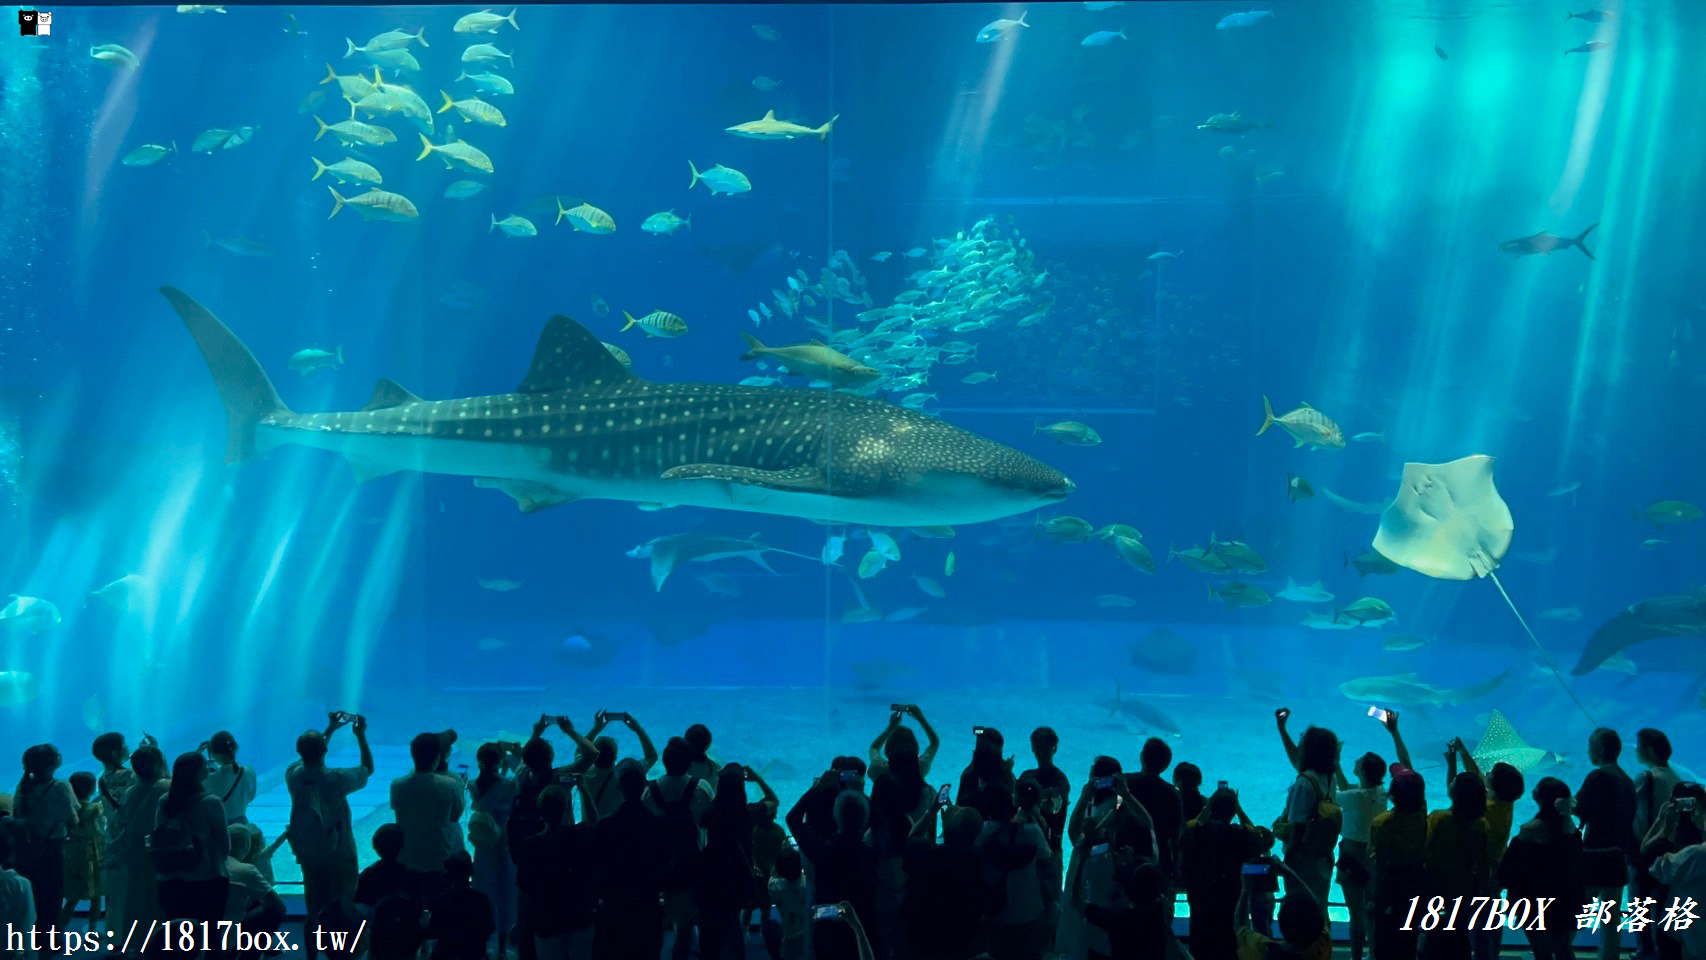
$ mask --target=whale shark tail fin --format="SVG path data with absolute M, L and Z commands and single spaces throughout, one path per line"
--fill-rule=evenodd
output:
M 235 464 L 256 456 L 256 427 L 269 416 L 291 414 L 253 353 L 234 333 L 206 308 L 176 288 L 165 286 L 159 290 L 171 304 L 196 342 L 213 377 L 226 411 L 228 427 L 227 461 Z

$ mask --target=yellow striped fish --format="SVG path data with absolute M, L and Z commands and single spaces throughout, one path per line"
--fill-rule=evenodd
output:
M 613 219 L 607 212 L 583 202 L 572 209 L 564 209 L 560 197 L 557 201 L 557 218 L 555 222 L 560 224 L 566 217 L 576 232 L 587 232 L 595 234 L 609 234 L 616 231 L 616 225 Z
M 423 146 L 421 152 L 417 157 L 417 161 L 422 160 L 434 153 L 439 154 L 449 168 L 460 166 L 465 169 L 487 173 L 495 172 L 490 156 L 461 140 L 441 145 L 435 145 L 424 135 L 419 135 Z
M 650 337 L 673 338 L 681 336 L 688 332 L 687 324 L 681 317 L 661 310 L 656 310 L 641 318 L 636 318 L 625 310 L 624 314 L 628 322 L 622 329 L 624 331 L 637 326 Z
M 395 142 L 398 137 L 386 127 L 368 124 L 353 119 L 329 125 L 315 115 L 319 130 L 314 140 L 318 141 L 329 131 L 347 146 L 364 145 L 375 146 Z
M 345 198 L 338 193 L 335 187 L 327 186 L 335 201 L 329 220 L 347 205 L 353 207 L 367 220 L 412 221 L 418 218 L 419 212 L 413 203 L 402 195 L 374 188 L 354 198 Z
M 437 112 L 441 114 L 454 108 L 466 119 L 472 122 L 501 127 L 507 126 L 507 122 L 501 111 L 493 105 L 476 97 L 472 97 L 457 102 L 448 92 L 440 90 L 445 104 Z
M 327 76 L 319 83 L 324 84 L 335 82 L 339 85 L 341 97 L 352 100 L 360 100 L 374 91 L 374 81 L 368 81 L 363 74 L 345 75 L 337 75 L 331 64 L 327 63 Z
M 1276 424 L 1295 439 L 1294 447 L 1310 446 L 1343 449 L 1345 445 L 1344 435 L 1339 425 L 1307 403 L 1303 403 L 1297 408 L 1276 418 L 1268 398 L 1263 396 L 1265 418 L 1256 435 L 1260 435 Z

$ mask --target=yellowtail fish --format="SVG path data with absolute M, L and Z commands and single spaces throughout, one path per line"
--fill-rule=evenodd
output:
M 413 34 L 404 31 L 394 29 L 372 37 L 364 48 L 357 48 L 362 52 L 374 52 L 395 49 L 405 49 L 413 42 L 418 42 L 423 48 L 429 46 L 424 37 L 424 27 Z
M 441 114 L 454 108 L 467 120 L 487 125 L 502 127 L 507 125 L 507 120 L 498 108 L 476 97 L 457 101 L 447 92 L 441 90 L 444 104 L 437 112 Z
M 509 216 L 499 221 L 494 214 L 491 218 L 490 232 L 500 229 L 508 235 L 514 237 L 532 237 L 537 235 L 537 227 L 527 218 L 517 215 Z
M 637 326 L 650 337 L 673 338 L 682 336 L 688 332 L 687 324 L 681 317 L 661 310 L 656 310 L 641 318 L 636 318 L 626 311 L 622 311 L 628 322 L 620 329 L 624 331 Z
M 689 160 L 692 177 L 689 190 L 703 181 L 711 191 L 713 195 L 724 194 L 730 195 L 750 192 L 752 186 L 748 178 L 739 171 L 718 164 L 702 172 Z
M 1276 424 L 1295 439 L 1294 447 L 1310 446 L 1343 449 L 1345 445 L 1345 439 L 1341 428 L 1328 417 L 1306 403 L 1282 416 L 1275 417 L 1269 398 L 1263 396 L 1265 420 L 1255 435 L 1260 436 Z
M 468 80 L 482 93 L 493 95 L 512 95 L 516 92 L 511 81 L 495 73 L 487 72 L 472 74 L 463 71 L 455 80 Z
M 352 119 L 329 125 L 315 115 L 319 130 L 314 139 L 318 141 L 329 131 L 347 146 L 364 145 L 375 146 L 396 142 L 397 136 L 388 128 L 365 123 Z
M 501 59 L 509 61 L 513 68 L 513 57 L 509 54 L 505 53 L 492 44 L 475 44 L 465 48 L 460 60 L 465 63 L 480 63 Z
M 337 75 L 332 65 L 327 63 L 327 76 L 319 82 L 322 84 L 337 83 L 342 97 L 352 100 L 359 100 L 373 92 L 375 81 L 369 81 L 363 74 Z M 376 68 L 376 79 L 378 74 Z
M 520 29 L 515 19 L 516 12 L 514 9 L 508 16 L 501 16 L 489 9 L 465 15 L 458 20 L 453 27 L 453 32 L 466 34 L 479 33 L 497 33 L 503 23 L 508 22 L 514 29 Z
M 414 204 L 402 195 L 373 188 L 364 194 L 351 198 L 340 196 L 335 187 L 327 186 L 335 201 L 329 220 L 348 204 L 366 219 L 406 222 L 418 219 L 419 213 Z
M 465 169 L 488 173 L 492 173 L 494 169 L 490 158 L 480 150 L 460 140 L 442 145 L 435 145 L 424 135 L 419 135 L 423 145 L 417 161 L 426 159 L 430 155 L 437 152 L 450 168 L 459 166 Z
M 616 232 L 616 225 L 613 219 L 607 212 L 583 202 L 572 209 L 565 209 L 558 198 L 557 203 L 557 217 L 555 222 L 560 224 L 565 217 L 569 220 L 574 231 L 603 235 Z
M 347 157 L 343 160 L 329 165 L 323 163 L 316 158 L 311 157 L 316 169 L 313 179 L 317 180 L 321 175 L 329 173 L 341 183 L 366 183 L 376 185 L 384 183 L 382 176 L 376 168 L 364 162 Z

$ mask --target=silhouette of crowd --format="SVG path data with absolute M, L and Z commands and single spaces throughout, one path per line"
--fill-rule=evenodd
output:
M 389 784 L 392 819 L 371 836 L 377 860 L 361 870 L 349 799 L 376 773 L 364 717 L 340 712 L 298 737 L 284 780 L 291 800 L 287 831 L 269 842 L 246 816 L 258 784 L 224 731 L 168 763 L 158 743 L 105 732 L 91 746 L 102 771 L 59 779 L 60 751 L 45 743 L 24 751 L 22 776 L 0 819 L 0 923 L 7 930 L 139 930 L 161 920 L 237 921 L 251 934 L 294 928 L 297 948 L 341 957 L 549 960 L 772 957 L 781 960 L 1040 960 L 1045 957 L 1330 960 L 1334 946 L 1326 907 L 1335 875 L 1343 892 L 1352 960 L 1491 960 L 1502 948 L 1502 931 L 1443 918 L 1445 909 L 1480 898 L 1549 898 L 1542 929 L 1521 925 L 1536 960 L 1569 957 L 1579 928 L 1597 931 L 1600 960 L 1619 956 L 1628 930 L 1641 960 L 1706 959 L 1706 926 L 1692 923 L 1706 880 L 1706 791 L 1673 772 L 1667 736 L 1650 728 L 1636 734 L 1637 779 L 1624 772 L 1619 734 L 1601 727 L 1587 744 L 1591 769 L 1576 790 L 1550 775 L 1532 785 L 1508 762 L 1481 769 L 1460 740 L 1444 749 L 1444 804 L 1432 808 L 1393 711 L 1382 716 L 1396 760 L 1366 752 L 1344 770 L 1341 740 L 1321 726 L 1291 736 L 1288 709 L 1276 711 L 1277 730 L 1296 777 L 1281 809 L 1253 819 L 1229 779 L 1204 792 L 1204 773 L 1157 738 L 1142 743 L 1133 771 L 1112 755 L 1098 756 L 1079 782 L 1054 764 L 1059 738 L 1045 726 L 1029 735 L 1030 764 L 1020 764 L 1000 730 L 979 727 L 957 785 L 931 783 L 941 741 L 918 706 L 898 705 L 865 756 L 838 756 L 788 808 L 753 767 L 713 761 L 711 730 L 696 724 L 658 748 L 631 715 L 602 711 L 584 734 L 567 717 L 541 716 L 527 741 L 480 744 L 474 769 L 450 767 L 456 732 L 419 733 L 408 745 L 413 767 Z M 302 872 L 302 927 L 273 887 L 272 857 L 287 842 Z M 327 745 L 347 726 L 360 754 L 355 767 L 329 766 Z M 632 732 L 642 756 L 620 757 L 616 727 Z M 1525 824 L 1513 822 L 1526 790 L 1537 811 Z M 0 956 L 29 957 L 10 939 Z

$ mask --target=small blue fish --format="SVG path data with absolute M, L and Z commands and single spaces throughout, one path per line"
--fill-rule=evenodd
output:
M 1604 49 L 1610 46 L 1608 41 L 1591 40 L 1579 46 L 1565 51 L 1565 55 L 1576 53 L 1589 53 Z
M 482 192 L 485 188 L 484 184 L 469 180 L 462 180 L 450 184 L 445 190 L 443 194 L 445 198 L 459 199 L 472 197 Z
M 761 318 L 758 312 L 754 309 L 749 309 L 747 312 L 749 317 L 755 326 L 761 326 Z
M 1615 17 L 1615 13 L 1597 9 L 1590 9 L 1581 13 L 1567 12 L 1567 19 L 1580 19 L 1586 22 L 1599 23 Z
M 1254 10 L 1252 11 L 1230 14 L 1220 20 L 1216 25 L 1216 30 L 1242 29 L 1254 26 L 1275 15 L 1272 10 Z
M 1123 29 L 1116 31 L 1100 31 L 1090 34 L 1081 41 L 1081 47 L 1095 47 L 1106 46 L 1115 39 L 1128 39 Z
M 886 262 L 893 254 L 889 251 L 881 251 L 871 256 L 871 260 L 875 262 Z

